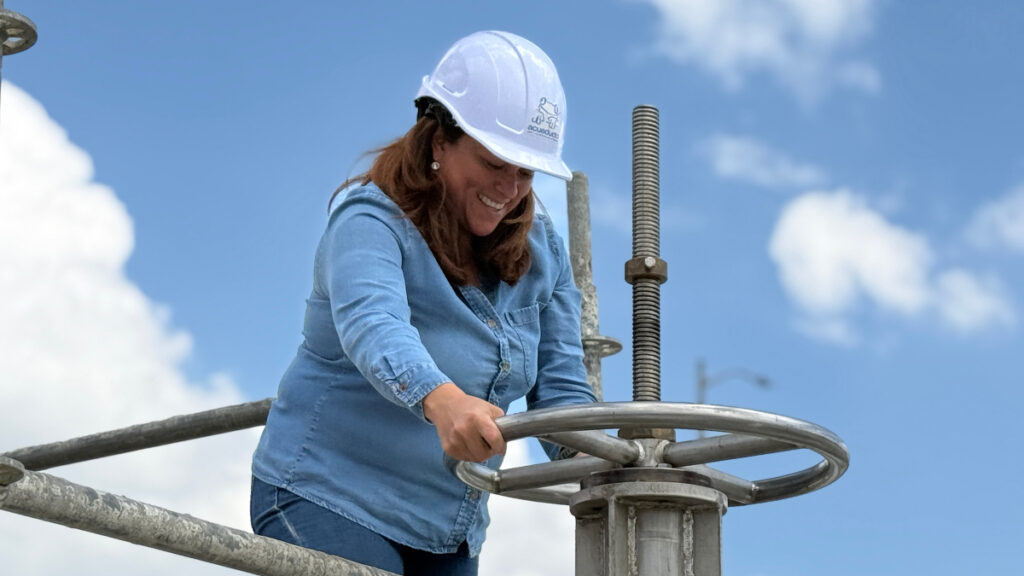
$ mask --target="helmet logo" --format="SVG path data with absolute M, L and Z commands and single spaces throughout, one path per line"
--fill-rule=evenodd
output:
M 556 141 L 559 140 L 559 133 L 561 121 L 559 107 L 553 102 L 549 101 L 546 97 L 542 97 L 536 110 L 537 114 L 531 119 L 533 123 L 527 127 L 529 131 Z

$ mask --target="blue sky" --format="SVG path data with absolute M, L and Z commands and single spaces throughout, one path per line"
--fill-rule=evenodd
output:
M 588 175 L 592 196 L 593 255 L 602 333 L 622 339 L 627 350 L 603 363 L 606 400 L 630 400 L 630 291 L 621 271 L 630 254 L 630 114 L 639 103 L 661 110 L 662 255 L 670 269 L 662 292 L 663 400 L 693 401 L 696 361 L 704 357 L 712 374 L 740 366 L 772 378 L 767 390 L 741 380 L 722 380 L 709 389 L 708 402 L 775 412 L 816 422 L 840 434 L 852 451 L 851 470 L 834 485 L 792 500 L 732 510 L 724 518 L 724 571 L 734 575 L 1020 573 L 1022 564 L 1014 548 L 1024 499 L 1015 484 L 1024 471 L 1016 458 L 1024 344 L 1024 158 L 1020 61 L 1024 8 L 1018 3 L 768 0 L 647 0 L 546 3 L 410 2 L 94 2 L 8 0 L 4 6 L 36 21 L 38 45 L 4 60 L 0 153 L 0 263 L 16 272 L 0 283 L 0 354 L 0 405 L 24 407 L 0 426 L 0 451 L 273 394 L 298 343 L 313 254 L 332 190 L 362 166 L 359 155 L 403 133 L 413 121 L 415 88 L 453 41 L 477 29 L 503 29 L 526 36 L 545 49 L 557 64 L 568 98 L 564 160 Z M 255 436 L 244 434 L 136 461 L 163 472 L 131 482 L 132 457 L 55 471 L 97 486 L 244 523 L 246 468 Z M 528 514 L 502 503 L 513 523 L 489 540 L 491 573 L 513 573 L 505 558 L 524 574 L 563 574 L 572 553 L 548 549 L 525 560 L 516 537 L 558 509 Z M 44 538 L 65 538 L 84 559 L 102 543 L 1 515 L 2 551 L 42 575 L 67 569 L 17 556 Z M 753 460 L 730 468 L 754 478 L 784 473 L 815 459 L 799 454 Z M 137 570 L 135 551 L 124 547 L 95 559 L 106 573 Z M 564 227 L 564 195 L 559 181 L 538 179 L 537 190 Z M 168 472 L 184 462 L 203 474 Z

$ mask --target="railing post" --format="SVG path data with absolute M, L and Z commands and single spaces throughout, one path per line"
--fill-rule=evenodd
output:
M 598 400 L 603 401 L 603 390 L 601 368 L 601 358 L 620 352 L 622 347 L 620 342 L 613 338 L 602 336 L 599 332 L 598 300 L 593 279 L 589 189 L 588 180 L 585 173 L 573 171 L 573 179 L 567 183 L 567 197 L 570 259 L 575 283 L 581 294 L 581 333 L 588 381 Z

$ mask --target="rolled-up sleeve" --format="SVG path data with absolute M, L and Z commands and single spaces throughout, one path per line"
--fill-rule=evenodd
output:
M 417 328 L 410 323 L 411 315 L 403 270 L 403 250 L 401 217 L 370 198 L 361 199 L 357 196 L 348 198 L 332 217 L 319 268 L 323 288 L 329 297 L 332 315 L 342 349 L 363 375 L 382 396 L 413 411 L 419 418 L 423 418 L 422 399 L 439 385 L 450 380 L 436 364 L 422 343 Z

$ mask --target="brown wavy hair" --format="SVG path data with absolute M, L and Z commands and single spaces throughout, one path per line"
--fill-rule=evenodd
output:
M 478 284 L 481 278 L 497 278 L 513 286 L 528 270 L 531 262 L 528 238 L 534 215 L 534 198 L 532 188 L 513 211 L 507 214 L 492 233 L 485 237 L 477 237 L 471 234 L 452 213 L 443 182 L 429 166 L 433 161 L 432 142 L 439 129 L 447 142 L 454 142 L 467 135 L 452 123 L 441 121 L 432 116 L 422 116 L 404 136 L 373 152 L 377 155 L 368 171 L 345 182 L 333 193 L 332 202 L 339 192 L 353 182 L 374 183 L 399 206 L 420 232 L 449 281 L 456 285 Z

